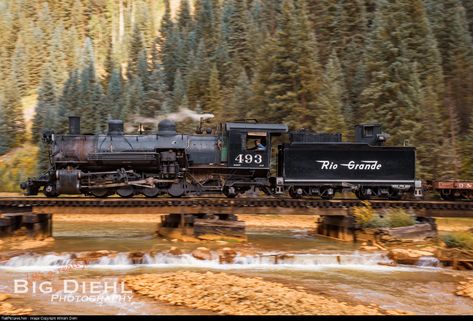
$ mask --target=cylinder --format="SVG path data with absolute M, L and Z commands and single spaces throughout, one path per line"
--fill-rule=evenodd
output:
M 69 119 L 69 134 L 72 135 L 80 135 L 80 117 L 76 116 L 70 116 Z

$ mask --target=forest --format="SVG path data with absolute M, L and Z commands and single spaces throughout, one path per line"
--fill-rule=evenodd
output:
M 445 178 L 473 179 L 473 0 L 121 0 L 0 0 L 0 190 L 16 192 L 19 181 L 45 170 L 47 166 L 47 151 L 41 140 L 42 129 L 49 128 L 58 133 L 66 133 L 68 116 L 81 116 L 83 133 L 106 132 L 107 119 L 122 119 L 131 123 L 138 117 L 153 119 L 184 109 L 215 114 L 212 124 L 233 119 L 257 119 L 262 122 L 283 122 L 293 129 L 305 128 L 319 132 L 341 132 L 346 140 L 353 139 L 354 125 L 365 122 L 380 123 L 390 136 L 388 145 L 408 145 L 417 147 L 417 176 L 422 179 Z M 188 121 L 179 126 L 189 132 L 197 125 Z

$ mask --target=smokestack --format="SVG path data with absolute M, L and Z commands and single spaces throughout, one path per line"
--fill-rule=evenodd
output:
M 119 120 L 109 120 L 108 125 L 108 135 L 123 135 L 124 129 L 123 121 Z
M 80 117 L 76 116 L 70 116 L 69 119 L 69 134 L 72 135 L 80 135 Z

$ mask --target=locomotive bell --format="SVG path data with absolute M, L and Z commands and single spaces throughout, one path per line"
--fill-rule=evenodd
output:
M 165 120 L 160 121 L 158 125 L 158 135 L 167 136 L 172 136 L 177 134 L 176 128 L 176 124 L 174 121 L 167 119 L 163 119 Z
M 108 135 L 123 135 L 124 129 L 123 121 L 121 120 L 109 120 L 108 125 Z

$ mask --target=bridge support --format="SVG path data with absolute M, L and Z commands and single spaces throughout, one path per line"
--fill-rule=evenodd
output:
M 317 225 L 317 234 L 345 241 L 349 241 L 353 242 L 356 241 L 355 226 L 355 222 L 354 217 L 350 216 L 324 216 L 318 218 Z
M 33 214 L 30 208 L 22 208 L 24 209 L 13 211 L 2 211 L 0 214 L 0 237 L 4 237 L 13 236 L 18 233 L 20 229 L 24 228 L 26 231 L 26 236 L 33 238 L 44 238 L 52 236 L 52 214 L 45 213 L 37 214 Z
M 227 213 L 209 214 L 204 213 L 194 214 L 172 213 L 161 217 L 161 222 L 158 226 L 157 234 L 163 237 L 174 239 L 179 239 L 185 241 L 212 240 L 230 240 L 246 241 L 245 229 L 245 225 L 244 221 L 239 221 L 236 215 Z

